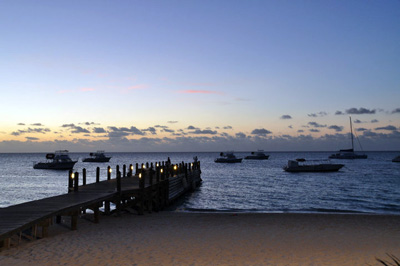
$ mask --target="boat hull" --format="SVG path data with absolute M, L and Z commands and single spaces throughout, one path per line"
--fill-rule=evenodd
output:
M 287 166 L 283 168 L 285 171 L 290 172 L 334 172 L 339 170 L 345 165 L 341 164 L 320 164 L 318 165 L 304 165 L 292 167 Z
M 331 159 L 367 159 L 367 155 L 363 154 L 360 154 L 351 153 L 347 154 L 333 154 L 328 157 Z
M 60 170 L 69 170 L 73 169 L 74 165 L 75 165 L 76 161 L 74 161 L 70 162 L 57 163 L 49 162 L 43 162 L 35 164 L 33 168 L 36 169 L 41 169 Z

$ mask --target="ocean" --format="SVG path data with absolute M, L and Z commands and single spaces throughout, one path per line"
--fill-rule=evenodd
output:
M 108 165 L 114 169 L 118 166 L 140 163 L 166 161 L 169 156 L 172 163 L 187 162 L 192 162 L 195 155 L 201 162 L 202 177 L 203 181 L 200 187 L 193 193 L 189 194 L 179 201 L 175 208 L 179 211 L 197 212 L 201 211 L 212 212 L 313 213 L 349 213 L 400 214 L 400 164 L 390 161 L 400 153 L 394 152 L 367 152 L 369 159 L 349 160 L 331 160 L 345 165 L 339 172 L 325 173 L 287 173 L 282 168 L 289 159 L 304 158 L 308 160 L 327 159 L 332 152 L 267 152 L 271 157 L 267 160 L 245 160 L 241 163 L 233 164 L 223 164 L 215 163 L 214 159 L 219 157 L 219 152 L 187 152 L 161 153 L 105 153 L 113 157 L 109 163 L 83 163 L 82 158 L 87 157 L 88 153 L 70 153 L 71 158 L 78 161 L 75 166 L 74 171 L 82 172 L 83 167 L 87 169 L 87 183 L 95 182 L 95 175 L 96 167 L 100 167 L 101 180 L 106 179 L 106 169 Z M 68 184 L 68 171 L 60 171 L 33 169 L 34 162 L 45 161 L 45 153 L 2 153 L 0 157 L 0 185 L 1 189 L 0 198 L 0 208 L 25 202 L 66 193 Z M 251 152 L 236 152 L 237 157 L 245 157 Z M 115 178 L 115 169 L 111 176 Z

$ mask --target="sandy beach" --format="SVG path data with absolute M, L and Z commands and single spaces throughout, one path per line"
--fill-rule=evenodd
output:
M 144 265 L 381 265 L 375 258 L 389 260 L 387 253 L 400 257 L 400 216 L 321 214 L 264 214 L 159 212 L 141 216 L 125 213 L 119 216 L 101 217 L 100 223 L 96 224 L 80 218 L 77 231 L 71 231 L 66 226 L 54 225 L 50 227 L 50 236 L 41 240 L 30 241 L 0 252 L 0 265 Z

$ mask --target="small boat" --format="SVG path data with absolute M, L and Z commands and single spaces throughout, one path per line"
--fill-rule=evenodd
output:
M 34 164 L 33 168 L 36 169 L 42 169 L 61 170 L 68 170 L 73 169 L 74 166 L 77 161 L 73 161 L 69 156 L 68 154 L 68 150 L 59 150 L 54 153 L 50 153 L 46 154 L 46 162 L 41 162 Z
M 245 159 L 258 160 L 267 160 L 269 157 L 269 155 L 266 155 L 263 150 L 259 150 L 256 152 L 251 152 L 251 155 L 245 157 Z
M 391 161 L 394 162 L 400 162 L 400 155 L 396 157 Z
M 283 171 L 284 170 L 288 172 L 332 172 L 337 171 L 343 167 L 345 165 L 341 164 L 337 164 L 325 163 L 321 164 L 311 163 L 301 163 L 300 165 L 298 160 L 289 160 L 287 166 L 283 167 Z M 299 162 L 306 162 L 306 160 L 302 161 Z
M 96 151 L 98 152 L 88 154 L 92 157 L 85 158 L 81 161 L 86 162 L 110 162 L 108 161 L 112 158 L 110 157 L 105 156 L 104 151 Z
M 230 152 L 222 153 L 221 151 L 220 155 L 221 157 L 215 159 L 214 161 L 217 163 L 240 163 L 242 162 L 242 158 L 238 158 L 232 153 L 234 152 Z
M 352 148 L 350 149 L 342 149 L 337 153 L 333 154 L 329 156 L 329 159 L 367 159 L 367 155 L 365 154 L 358 154 L 354 152 L 353 134 L 351 117 L 350 116 L 350 120 L 351 138 L 351 142 Z

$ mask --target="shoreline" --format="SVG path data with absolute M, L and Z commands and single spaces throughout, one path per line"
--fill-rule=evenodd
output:
M 174 212 L 164 211 L 140 216 L 135 214 L 123 213 L 118 216 L 102 216 L 98 225 L 84 219 L 79 219 L 78 230 L 72 231 L 65 226 L 54 225 L 49 228 L 49 237 L 43 239 L 22 243 L 18 246 L 0 252 L 0 264 L 13 266 L 30 264 L 37 265 L 206 265 L 381 265 L 375 258 L 389 260 L 387 253 L 399 257 L 400 249 L 400 215 L 316 213 L 232 213 Z

